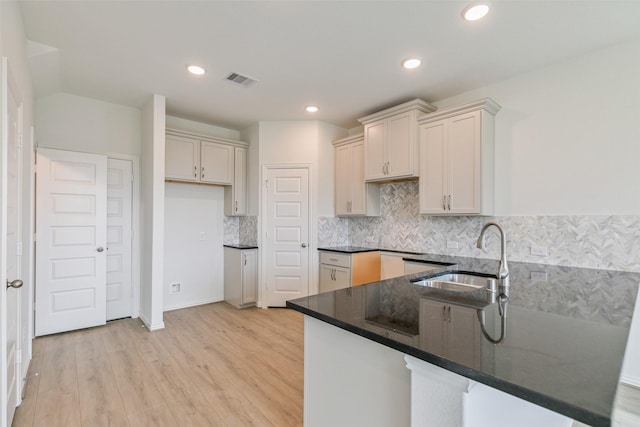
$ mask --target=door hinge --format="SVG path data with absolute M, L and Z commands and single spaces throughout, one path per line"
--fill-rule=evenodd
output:
M 267 179 L 265 179 L 265 187 L 268 188 L 269 188 L 269 180 Z
M 21 133 L 17 135 L 17 139 L 16 144 L 17 148 L 22 148 L 23 146 L 23 133 L 22 135 Z
M 33 242 L 36 242 L 37 240 L 37 233 L 34 233 L 33 236 Z
M 22 242 L 23 241 L 19 241 L 18 243 L 17 241 L 16 254 L 18 256 L 22 256 L 23 247 Z
M 34 175 L 35 174 L 37 174 L 37 168 L 38 170 L 37 163 L 34 163 L 33 168 Z

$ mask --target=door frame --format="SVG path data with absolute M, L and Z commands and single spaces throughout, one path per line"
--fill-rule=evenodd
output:
M 263 164 L 261 171 L 260 182 L 260 220 L 258 226 L 258 246 L 263 249 L 258 251 L 259 274 L 258 281 L 258 297 L 257 306 L 263 308 L 267 308 L 266 299 L 266 290 L 267 268 L 266 259 L 268 259 L 263 233 L 267 228 L 267 192 L 265 191 L 266 179 L 270 170 L 285 169 L 306 169 L 308 174 L 308 191 L 309 213 L 308 219 L 309 241 L 307 254 L 308 260 L 307 267 L 308 279 L 308 294 L 312 293 L 313 289 L 317 287 L 317 281 L 314 277 L 314 271 L 317 273 L 316 263 L 314 263 L 311 254 L 316 252 L 316 228 L 312 219 L 315 218 L 315 206 L 313 197 L 315 184 L 315 178 L 313 172 L 313 165 L 309 163 L 274 163 L 272 164 Z
M 131 282 L 133 293 L 132 297 L 131 318 L 139 318 L 141 273 L 140 264 L 140 249 L 141 245 L 140 238 L 140 176 L 139 157 L 137 156 L 113 153 L 107 153 L 107 159 L 127 160 L 132 162 L 132 172 L 133 176 L 132 187 L 132 249 L 132 257 Z

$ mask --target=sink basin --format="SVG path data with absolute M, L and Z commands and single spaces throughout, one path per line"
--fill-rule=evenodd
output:
M 494 290 L 496 286 L 496 280 L 495 278 L 463 273 L 447 273 L 442 275 L 425 279 L 421 279 L 411 282 L 417 285 L 445 290 L 460 292 L 471 292 L 483 289 Z

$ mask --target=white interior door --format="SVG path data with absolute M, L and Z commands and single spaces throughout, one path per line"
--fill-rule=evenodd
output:
M 132 205 L 132 162 L 128 160 L 108 159 L 107 164 L 107 244 L 106 251 L 107 255 L 106 266 L 106 321 L 131 316 L 132 310 Z
M 37 149 L 36 203 L 36 282 L 35 331 L 37 336 L 100 325 L 106 323 L 106 191 L 107 161 L 105 156 L 52 149 Z
M 21 204 L 20 193 L 21 159 L 19 138 L 21 137 L 21 107 L 12 86 L 9 82 L 7 60 L 3 57 L 2 64 L 2 156 L 1 221 L 2 278 L 1 283 L 3 297 L 0 306 L 0 345 L 2 352 L 0 367 L 3 379 L 1 389 L 3 412 L 0 425 L 11 425 L 16 407 L 20 402 L 20 384 L 18 380 L 19 374 L 17 367 L 19 362 L 18 356 L 20 321 L 19 323 L 22 283 L 19 277 L 21 270 L 21 246 L 20 232 Z
M 309 247 L 309 172 L 307 168 L 266 168 L 266 224 L 265 231 L 266 287 L 265 302 L 267 306 L 278 307 L 285 306 L 286 300 L 309 295 Z

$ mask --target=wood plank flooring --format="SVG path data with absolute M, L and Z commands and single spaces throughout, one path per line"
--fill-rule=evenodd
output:
M 13 427 L 30 426 L 92 426 L 301 426 L 303 410 L 303 321 L 300 313 L 284 309 L 246 309 L 239 311 L 223 302 L 164 313 L 165 330 L 149 333 L 138 319 L 126 319 L 110 322 L 106 326 L 34 339 L 30 374 L 40 373 L 29 379 L 23 404 L 17 409 Z
M 24 400 L 18 409 L 13 423 L 13 427 L 136 426 L 301 426 L 303 417 L 303 319 L 300 313 L 284 309 L 252 309 L 237 310 L 222 302 L 164 313 L 165 330 L 149 333 L 138 319 L 117 320 L 101 327 L 38 338 L 33 343 L 34 352 L 28 375 L 40 374 L 29 379 Z M 613 427 L 640 427 L 640 389 L 621 384 L 614 416 Z M 576 422 L 573 426 L 585 426 Z

